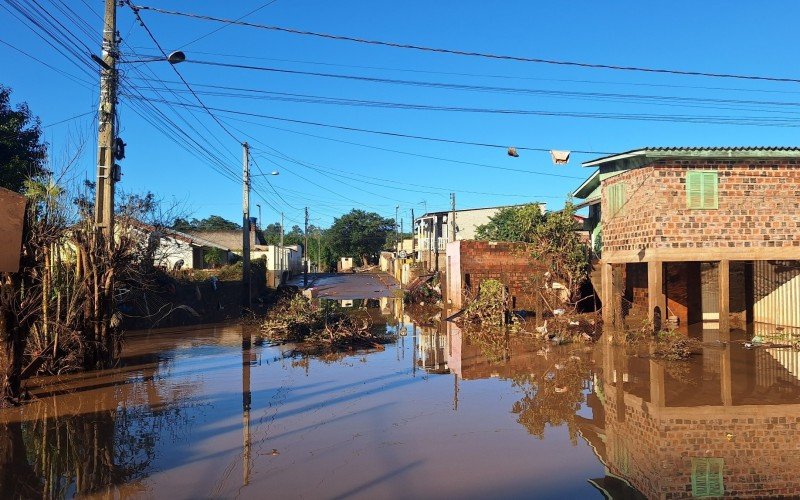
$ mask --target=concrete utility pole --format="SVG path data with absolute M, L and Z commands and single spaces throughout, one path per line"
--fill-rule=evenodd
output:
M 417 238 L 415 220 L 414 214 L 414 210 L 412 207 L 411 212 L 411 221 L 412 227 L 411 225 L 412 245 L 412 257 L 415 262 L 416 260 L 416 254 Z
M 308 207 L 305 207 L 305 215 L 304 244 L 303 252 L 304 256 L 303 262 L 304 268 L 304 288 L 308 286 L 308 224 L 309 218 Z
M 242 144 L 243 148 L 243 200 L 242 198 L 243 210 L 242 228 L 243 246 L 242 252 L 243 262 L 243 273 L 242 280 L 243 294 L 242 301 L 243 307 L 249 309 L 251 306 L 251 274 L 250 251 L 250 180 L 249 157 L 249 144 L 246 142 Z
M 456 204 L 455 193 L 451 193 L 450 198 L 451 196 L 451 215 L 450 220 L 451 218 L 450 225 L 450 236 L 449 241 L 456 241 Z
M 279 258 L 280 264 L 279 264 L 281 276 L 281 281 L 282 281 L 285 262 L 284 264 L 284 253 L 285 255 L 284 246 L 284 214 L 285 213 L 281 212 L 281 220 L 280 227 L 281 231 L 280 238 L 280 249 Z
M 316 271 L 317 273 L 321 272 L 321 233 L 319 229 L 318 228 L 316 233 L 317 237 L 318 249 L 317 263 L 317 267 Z
M 114 207 L 115 155 L 121 153 L 114 150 L 116 140 L 115 125 L 117 90 L 117 74 L 115 66 L 118 53 L 117 48 L 116 17 L 116 0 L 105 0 L 105 7 L 102 49 L 102 59 L 92 56 L 101 66 L 100 95 L 98 119 L 98 159 L 94 220 L 96 229 L 101 230 L 108 245 L 113 246 Z

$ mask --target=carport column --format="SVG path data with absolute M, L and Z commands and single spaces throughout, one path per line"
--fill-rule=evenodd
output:
M 655 332 L 660 331 L 667 317 L 666 304 L 666 297 L 664 293 L 663 272 L 664 266 L 662 261 L 649 261 L 648 264 L 648 318 L 653 327 Z M 659 312 L 658 316 L 655 312 L 657 308 Z
M 614 321 L 613 288 L 613 275 L 612 264 L 605 262 L 601 262 L 601 291 L 602 313 L 603 321 L 605 325 L 614 326 Z
M 729 333 L 730 329 L 730 260 L 721 260 L 718 265 L 719 303 L 719 330 L 721 336 Z

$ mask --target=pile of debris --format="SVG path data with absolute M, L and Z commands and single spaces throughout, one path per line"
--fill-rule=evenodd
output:
M 442 297 L 440 277 L 439 273 L 434 273 L 417 277 L 409 283 L 404 292 L 404 302 L 408 304 L 417 304 L 421 306 L 437 306 L 442 304 Z
M 321 303 L 313 302 L 302 295 L 296 294 L 280 301 L 260 327 L 264 336 L 273 341 L 298 343 L 297 351 L 305 353 L 320 353 L 336 351 L 377 348 L 383 349 L 382 344 L 394 341 L 394 336 L 382 331 L 376 332 L 368 312 L 360 309 L 345 311 L 328 301 Z

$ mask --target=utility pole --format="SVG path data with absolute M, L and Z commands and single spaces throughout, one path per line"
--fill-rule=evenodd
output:
M 244 308 L 250 309 L 251 305 L 251 280 L 250 245 L 250 181 L 249 158 L 249 146 L 247 142 L 243 142 L 243 197 L 242 201 L 243 207 L 242 230 L 243 244 L 242 255 L 243 259 L 242 292 L 242 303 Z
M 321 233 L 319 229 L 317 229 L 317 240 L 318 246 L 317 267 L 317 273 L 321 272 Z
M 456 202 L 455 193 L 450 193 L 451 201 L 451 212 L 450 236 L 449 241 L 456 241 Z
M 279 241 L 280 249 L 279 258 L 280 264 L 281 282 L 283 278 L 284 266 L 284 257 L 285 253 L 284 248 L 284 214 L 285 213 L 281 212 L 281 220 L 280 227 L 281 231 L 280 238 L 280 243 Z
M 305 242 L 303 250 L 304 256 L 303 262 L 304 268 L 304 288 L 308 287 L 308 222 L 309 218 L 308 207 L 305 207 L 305 215 L 304 242 Z
M 117 74 L 115 66 L 118 53 L 117 48 L 116 15 L 116 0 L 105 0 L 105 7 L 102 49 L 102 59 L 92 56 L 101 66 L 100 95 L 98 119 L 98 157 L 94 220 L 95 228 L 102 231 L 106 244 L 113 247 L 114 241 L 113 235 L 114 217 L 114 186 L 116 174 L 115 167 L 115 156 L 121 155 L 123 151 L 115 151 L 115 145 L 117 141 L 115 128 L 117 91 Z
M 414 213 L 414 209 L 412 207 L 411 212 L 411 221 L 412 225 L 411 229 L 412 241 L 412 257 L 414 261 L 416 261 L 416 257 L 417 235 L 415 221 Z

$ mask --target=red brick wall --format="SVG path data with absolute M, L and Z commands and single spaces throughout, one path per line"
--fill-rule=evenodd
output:
M 797 454 L 800 424 L 797 405 L 767 407 L 747 406 L 692 408 L 665 408 L 668 415 L 660 417 L 649 413 L 643 404 L 625 405 L 623 418 L 618 412 L 615 387 L 607 387 L 605 411 L 607 462 L 610 471 L 628 479 L 632 485 L 648 497 L 662 499 L 691 498 L 691 478 L 692 458 L 714 457 L 724 459 L 724 481 L 725 495 L 737 498 L 798 497 L 800 493 L 800 483 L 797 479 L 797 471 L 800 466 L 800 453 Z
M 662 160 L 645 167 L 628 171 L 603 181 L 603 237 L 604 251 L 622 251 L 646 248 L 719 248 L 742 247 L 746 248 L 795 247 L 800 251 L 800 164 L 795 160 L 779 160 Z M 715 170 L 719 172 L 719 208 L 715 210 L 690 210 L 686 208 L 685 178 L 688 170 Z M 607 210 L 607 187 L 625 181 L 627 201 L 624 214 L 611 218 Z
M 535 309 L 535 295 L 533 291 L 532 276 L 543 274 L 546 270 L 543 266 L 531 258 L 531 250 L 528 245 L 519 243 L 464 240 L 448 246 L 448 252 L 459 251 L 458 259 L 452 259 L 451 262 L 459 262 L 458 269 L 462 286 L 462 294 L 469 293 L 466 289 L 468 282 L 474 294 L 484 279 L 496 279 L 504 283 L 508 288 L 516 309 Z

